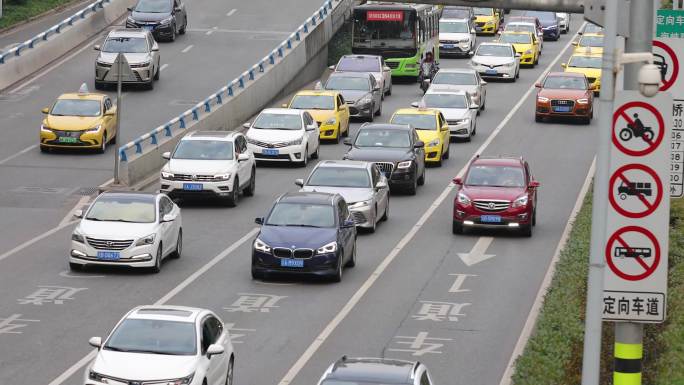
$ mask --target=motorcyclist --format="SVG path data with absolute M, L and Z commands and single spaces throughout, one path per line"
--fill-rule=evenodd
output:
M 636 133 L 640 133 L 644 132 L 645 128 L 641 120 L 639 119 L 638 114 L 639 113 L 634 113 L 633 115 L 634 119 L 634 123 L 633 123 L 632 127 L 635 132 Z
M 424 93 L 430 85 L 423 80 L 432 80 L 433 77 L 438 70 L 438 68 L 433 56 L 432 52 L 427 52 L 421 62 L 419 79 L 421 88 Z

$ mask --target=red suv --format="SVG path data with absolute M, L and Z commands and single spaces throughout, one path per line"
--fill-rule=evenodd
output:
M 504 228 L 519 230 L 524 236 L 531 236 L 533 227 L 536 223 L 537 188 L 541 185 L 534 178 L 530 171 L 529 165 L 523 158 L 503 157 L 478 157 L 471 162 L 463 179 L 456 177 L 453 181 L 457 187 L 457 194 L 454 200 L 453 221 L 453 234 L 461 234 L 465 228 L 475 227 Z

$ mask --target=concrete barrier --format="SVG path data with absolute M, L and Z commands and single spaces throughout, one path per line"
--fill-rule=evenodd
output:
M 98 0 L 60 23 L 7 51 L 0 54 L 0 89 L 5 89 L 46 66 L 98 34 L 122 16 L 127 13 L 127 8 L 135 4 L 135 0 Z
M 311 81 L 325 68 L 327 60 L 327 44 L 351 13 L 352 0 L 326 0 L 323 6 L 309 18 L 286 40 L 279 45 L 268 55 L 238 77 L 200 103 L 165 124 L 119 148 L 120 161 L 119 178 L 122 184 L 130 186 L 134 185 L 160 169 L 165 161 L 160 155 L 166 151 L 171 151 L 180 138 L 192 130 L 232 130 L 254 115 L 270 102 L 284 92 L 288 92 L 287 87 L 295 88 Z

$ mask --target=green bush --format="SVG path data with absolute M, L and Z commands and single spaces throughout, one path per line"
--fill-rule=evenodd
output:
M 40 14 L 59 7 L 74 0 L 3 0 L 3 14 L 1 19 L 0 17 L 0 28 L 6 28 L 27 20 Z

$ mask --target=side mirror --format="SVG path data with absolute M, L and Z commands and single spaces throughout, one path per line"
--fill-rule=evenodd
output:
M 350 146 L 352 146 L 352 142 L 350 138 L 346 138 L 343 140 L 343 144 Z
M 162 217 L 162 223 L 173 222 L 176 218 L 176 216 L 172 214 L 167 214 Z
M 578 43 L 580 43 L 576 41 L 571 43 L 573 46 L 578 46 Z
M 262 217 L 259 217 L 255 218 L 254 222 L 259 225 L 263 225 L 264 223 L 264 218 Z
M 303 179 L 295 179 L 295 185 L 300 186 L 298 187 L 302 187 L 304 186 L 304 182 Z
M 116 107 L 112 107 L 110 110 L 106 111 L 104 115 L 107 116 L 115 116 L 116 114 Z
M 350 228 L 355 227 L 355 223 L 354 220 L 348 220 L 350 219 L 346 220 L 345 220 L 342 225 L 343 228 Z
M 375 186 L 375 190 L 377 191 L 388 187 L 386 180 L 380 180 Z
M 316 83 L 314 87 L 314 90 L 321 90 L 323 89 L 323 85 L 321 81 L 320 81 L 316 82 Z
M 49 112 L 49 108 L 47 107 L 42 109 L 41 108 L 41 112 L 44 114 L 48 114 Z
M 486 86 L 488 83 L 485 81 L 483 80 L 482 79 L 480 84 L 483 86 Z
M 431 79 L 423 79 L 423 81 L 424 83 L 429 85 L 431 83 Z
M 472 34 L 476 34 L 476 30 L 475 29 L 471 29 L 470 32 Z
M 100 51 L 101 50 L 101 46 L 99 45 L 94 45 L 93 49 L 96 51 Z
M 474 55 L 474 51 L 469 51 L 468 54 L 469 56 L 473 56 Z
M 168 160 L 170 160 L 171 156 L 171 153 L 169 152 L 165 152 L 162 154 L 162 158 Z
M 180 12 L 183 10 L 179 7 L 175 7 L 177 8 L 174 8 L 174 12 Z
M 384 66 L 383 69 L 384 72 L 391 71 L 391 68 L 388 66 Z
M 535 82 L 535 87 L 537 88 L 541 88 L 541 83 L 537 82 L 536 84 Z
M 476 103 L 472 103 L 469 108 L 472 109 L 479 109 L 480 107 L 480 105 Z
M 245 153 L 240 153 L 237 158 L 238 162 L 247 161 L 250 159 L 249 155 Z
M 535 180 L 534 180 L 530 182 L 529 185 L 530 188 L 536 188 L 540 187 L 540 182 L 539 182 Z
M 449 126 L 446 122 L 445 124 L 441 126 L 440 130 L 443 131 L 447 131 L 449 130 Z
M 463 178 L 458 177 L 456 177 L 452 179 L 452 181 L 455 185 L 459 185 L 459 186 L 463 184 L 462 179 Z
M 330 70 L 334 71 L 335 69 L 335 65 L 332 65 L 328 67 Z
M 284 103 L 280 105 L 282 106 L 280 107 L 284 108 L 288 108 L 288 104 L 286 103 Z
M 127 10 L 131 12 L 135 11 L 134 10 L 134 8 L 132 7 L 127 7 Z
M 210 356 L 223 354 L 225 351 L 224 347 L 220 345 L 216 344 L 213 344 L 208 347 L 206 354 L 208 358 L 212 358 Z
M 83 210 L 79 209 L 77 210 L 75 210 L 73 214 L 74 216 L 74 217 L 78 218 L 82 218 L 83 216 Z
M 515 55 L 516 58 L 520 58 L 521 56 L 521 54 L 516 52 Z
M 413 102 L 412 101 L 411 106 L 414 108 L 419 108 L 419 102 Z
M 314 131 L 318 127 L 315 125 L 310 125 L 312 126 L 307 126 L 305 127 L 305 131 L 309 132 Z
M 92 347 L 100 349 L 99 348 L 101 347 L 102 343 L 102 338 L 100 337 L 91 337 L 88 342 Z
M 567 63 L 561 63 L 561 67 L 565 69 L 566 67 L 567 69 Z
M 418 141 L 414 144 L 414 148 L 423 148 L 425 147 L 425 143 L 422 141 Z
M 243 128 L 249 129 L 250 127 L 251 129 L 251 123 L 247 122 L 243 124 Z
M 153 53 L 154 52 L 158 52 L 159 51 L 159 47 L 158 45 L 154 45 L 152 48 Z
M 379 86 L 375 86 L 373 89 L 374 92 L 380 91 L 381 90 Z

